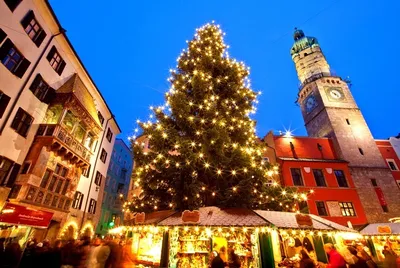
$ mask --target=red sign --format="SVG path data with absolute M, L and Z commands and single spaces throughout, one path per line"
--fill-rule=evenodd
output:
M 197 210 L 192 211 L 186 210 L 184 211 L 183 212 L 181 218 L 183 222 L 188 223 L 198 223 L 200 220 L 200 212 Z
M 301 214 L 297 214 L 295 215 L 296 221 L 299 227 L 303 226 L 312 227 L 313 225 L 312 219 L 309 215 Z
M 46 228 L 48 227 L 53 216 L 53 213 L 34 209 L 10 203 L 7 203 L 3 208 L 0 214 L 0 222 L 18 225 L 18 224 L 31 226 L 38 227 Z
M 141 213 L 137 213 L 135 217 L 135 223 L 144 223 L 145 221 L 145 213 L 143 212 Z
M 382 206 L 386 206 L 387 204 L 387 203 L 384 196 L 382 189 L 379 187 L 375 187 L 375 191 L 379 200 L 379 201 L 381 205 Z
M 378 233 L 383 234 L 391 234 L 392 232 L 390 226 L 378 226 L 377 229 Z

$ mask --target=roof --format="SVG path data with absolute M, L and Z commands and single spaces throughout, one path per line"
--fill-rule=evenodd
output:
M 291 229 L 291 228 L 295 229 L 299 228 L 304 229 L 308 227 L 304 226 L 299 227 L 296 218 L 297 213 L 285 212 L 271 211 L 259 210 L 255 210 L 255 212 L 267 221 L 279 228 L 286 228 Z M 341 225 L 335 223 L 312 214 L 307 214 L 311 217 L 313 225 L 311 228 L 311 225 L 308 229 L 325 230 L 336 230 L 354 232 L 354 230 Z
M 99 119 L 97 112 L 96 106 L 93 98 L 86 87 L 83 83 L 79 76 L 75 73 L 58 89 L 56 91 L 57 94 L 73 94 L 92 118 L 101 129 L 102 125 Z
M 226 208 L 226 209 L 214 207 L 205 207 L 199 208 L 200 216 L 200 221 L 196 225 L 205 226 L 257 226 L 268 225 L 270 224 L 258 215 L 252 210 L 243 208 Z M 159 225 L 178 226 L 176 225 L 187 225 L 187 223 L 183 222 L 181 218 L 183 212 L 178 212 L 173 215 L 160 222 L 159 221 Z
M 137 223 L 140 224 L 146 225 L 151 224 L 156 224 L 168 217 L 172 215 L 177 212 L 170 210 L 166 210 L 162 211 L 159 211 L 145 214 L 145 221 L 142 223 Z
M 391 234 L 394 234 L 399 235 L 400 233 L 400 223 L 371 223 L 373 224 L 369 224 L 359 232 L 364 235 L 384 235 L 385 233 L 378 232 L 378 227 L 380 227 L 389 226 L 391 230 Z
M 107 103 L 104 97 L 101 93 L 90 74 L 89 73 L 82 61 L 65 32 L 65 30 L 61 31 L 66 41 L 70 47 L 78 61 L 89 78 L 97 90 L 101 98 L 112 116 L 117 127 L 120 132 L 122 132 L 122 131 L 117 122 L 115 119 L 115 117 L 112 113 L 110 108 Z M 60 30 L 63 29 L 63 28 L 48 0 L 45 0 L 44 2 L 52 15 L 54 19 Z
M 281 157 L 277 157 L 280 159 L 286 161 L 297 161 L 314 162 L 325 162 L 334 163 L 332 162 L 341 163 L 347 163 L 349 162 L 345 160 L 335 159 L 323 159 L 305 158 L 299 158 Z

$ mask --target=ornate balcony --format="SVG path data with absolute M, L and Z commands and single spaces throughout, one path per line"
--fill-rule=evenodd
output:
M 92 152 L 84 146 L 81 142 L 77 140 L 66 130 L 59 124 L 40 124 L 40 125 L 36 134 L 36 140 L 40 140 L 44 141 L 44 145 L 48 146 L 59 155 L 63 157 L 67 160 L 74 164 L 84 166 L 89 164 L 90 158 L 92 156 Z
M 30 203 L 34 205 L 60 210 L 65 212 L 69 212 L 70 207 L 74 199 L 69 198 L 62 194 L 56 193 L 47 189 L 42 189 L 44 188 L 37 187 L 30 185 L 25 197 L 21 200 L 26 203 Z

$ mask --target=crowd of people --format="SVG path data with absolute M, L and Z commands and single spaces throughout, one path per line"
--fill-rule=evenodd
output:
M 38 242 L 34 239 L 28 241 L 26 247 L 23 251 L 17 241 L 10 241 L 6 246 L 3 239 L 0 240 L 0 268 L 28 268 L 33 267 L 56 268 L 116 268 L 121 267 L 123 255 L 123 241 L 117 243 L 110 239 L 105 240 L 98 238 L 92 240 L 88 237 L 84 237 L 78 240 L 56 241 L 52 246 L 48 241 Z
M 333 268 L 378 268 L 378 266 L 371 256 L 367 253 L 363 246 L 364 245 L 348 246 L 343 248 L 338 252 L 332 244 L 328 243 L 324 245 L 324 249 L 327 254 L 328 258 L 328 264 L 321 263 L 317 263 L 313 260 L 310 257 L 305 250 L 301 250 L 301 255 L 300 268 L 314 268 L 318 267 Z M 396 260 L 398 256 L 386 245 L 382 253 L 385 258 L 383 264 L 385 268 L 399 268 Z

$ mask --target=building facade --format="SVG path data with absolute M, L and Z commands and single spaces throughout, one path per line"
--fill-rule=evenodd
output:
M 400 190 L 400 160 L 395 148 L 396 143 L 395 143 L 393 138 L 389 138 L 388 140 L 376 140 L 376 143 L 387 166 L 390 170 L 395 181 L 399 188 Z
M 368 222 L 384 222 L 393 217 L 400 215 L 400 208 L 398 204 L 400 193 L 392 174 L 377 145 L 362 114 L 353 97 L 347 82 L 332 72 L 316 38 L 305 36 L 303 31 L 295 29 L 294 36 L 295 43 L 291 49 L 291 53 L 301 85 L 299 89 L 297 101 L 301 109 L 307 131 L 309 136 L 319 138 L 325 137 L 330 139 L 338 159 L 347 161 L 351 176 L 360 198 L 364 211 L 369 211 L 366 215 Z
M 110 160 L 110 164 L 107 171 L 107 175 L 104 189 L 102 195 L 101 217 L 95 233 L 103 235 L 107 234 L 109 228 L 112 228 L 118 226 L 123 223 L 123 204 L 128 198 L 128 192 L 130 184 L 133 165 L 133 155 L 131 150 L 122 139 L 117 138 L 115 142 L 112 155 Z
M 100 216 L 101 197 L 98 192 L 104 187 L 105 177 L 115 139 L 120 130 L 106 102 L 81 61 L 56 17 L 48 1 L 27 0 L 25 1 L 0 1 L 0 181 L 3 203 L 8 197 L 8 201 L 29 207 L 54 212 L 53 219 L 48 230 L 36 230 L 34 235 L 39 239 L 47 239 L 78 237 L 80 229 L 83 233 L 91 234 Z
M 348 225 L 350 221 L 352 226 L 367 224 L 367 219 L 350 172 L 349 162 L 337 158 L 331 139 L 325 138 L 301 137 L 295 137 L 288 135 L 274 135 L 270 132 L 263 140 L 273 149 L 276 160 L 280 167 L 281 182 L 284 186 L 291 187 L 295 187 L 302 192 L 306 191 L 311 192 L 307 198 L 307 201 L 298 203 L 298 208 L 300 212 L 315 214 L 343 225 Z M 274 164 L 273 160 L 269 162 Z

